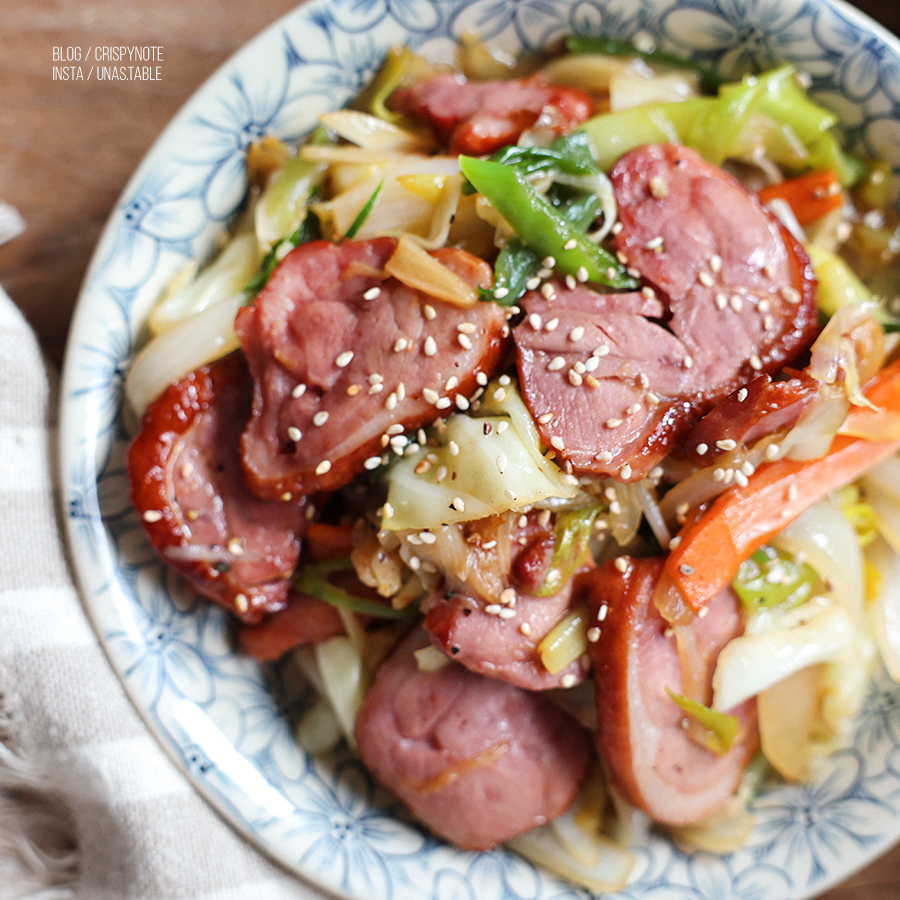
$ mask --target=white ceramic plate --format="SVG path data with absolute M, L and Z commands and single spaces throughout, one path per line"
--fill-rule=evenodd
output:
M 293 742 L 289 723 L 310 699 L 277 667 L 267 671 L 231 652 L 223 612 L 193 598 L 155 558 L 129 505 L 124 463 L 127 438 L 121 409 L 122 384 L 136 332 L 160 289 L 188 258 L 202 254 L 241 198 L 243 155 L 250 141 L 269 131 L 293 138 L 308 130 L 319 113 L 341 106 L 374 74 L 386 50 L 399 41 L 448 58 L 456 38 L 469 29 L 508 49 L 535 48 L 571 30 L 631 38 L 640 33 L 730 75 L 788 59 L 812 75 L 814 95 L 840 112 L 855 144 L 900 164 L 900 44 L 848 6 L 827 0 L 316 0 L 274 24 L 215 74 L 168 127 L 124 191 L 98 248 L 77 308 L 63 383 L 62 466 L 69 537 L 84 597 L 102 643 L 145 721 L 195 784 L 230 822 L 288 868 L 334 892 L 358 900 L 577 900 L 588 895 L 550 878 L 511 853 L 468 854 L 446 847 L 407 822 L 354 760 L 341 756 L 313 761 Z M 664 900 L 785 900 L 815 895 L 880 853 L 900 836 L 900 692 L 895 684 L 873 683 L 850 748 L 835 755 L 824 777 L 812 785 L 767 791 L 755 804 L 759 822 L 745 848 L 728 856 L 685 855 L 661 838 L 639 849 L 632 885 L 616 897 Z

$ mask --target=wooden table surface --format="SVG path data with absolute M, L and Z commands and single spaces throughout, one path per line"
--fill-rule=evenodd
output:
M 0 200 L 15 206 L 27 223 L 24 233 L 0 249 L 0 283 L 27 314 L 51 358 L 59 362 L 77 292 L 99 232 L 128 177 L 165 124 L 210 73 L 249 38 L 296 5 L 296 0 L 191 0 L 142 0 L 0 0 Z M 163 62 L 159 81 L 81 82 L 52 80 L 53 48 L 124 45 L 162 46 Z M 900 847 L 823 896 L 823 900 L 897 900 L 900 896 Z M 900 33 L 900 3 L 896 0 L 857 0 L 856 4 L 895 33 Z

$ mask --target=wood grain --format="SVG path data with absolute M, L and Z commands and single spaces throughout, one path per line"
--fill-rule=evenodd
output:
M 193 92 L 234 50 L 295 5 L 295 0 L 153 0 L 30 0 L 0 0 L 0 199 L 15 206 L 26 220 L 26 232 L 0 249 L 0 282 L 33 323 L 49 356 L 58 363 L 61 359 L 70 317 L 89 258 L 104 223 L 129 176 L 167 122 Z M 161 45 L 164 53 L 160 80 L 119 82 L 53 81 L 53 48 L 121 45 Z M 900 895 L 900 848 L 822 896 L 822 900 L 896 900 Z M 857 0 L 856 5 L 895 33 L 900 33 L 900 4 L 895 0 Z

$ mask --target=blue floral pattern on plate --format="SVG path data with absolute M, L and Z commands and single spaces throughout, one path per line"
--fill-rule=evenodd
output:
M 231 652 L 224 613 L 195 599 L 154 557 L 128 504 L 124 460 L 127 439 L 120 389 L 136 333 L 158 292 L 187 259 L 205 253 L 242 198 L 242 159 L 249 142 L 269 131 L 291 139 L 307 131 L 321 112 L 341 106 L 371 77 L 388 47 L 403 42 L 434 56 L 448 57 L 461 34 L 473 30 L 508 50 L 534 49 L 567 32 L 651 37 L 660 47 L 690 55 L 730 76 L 789 59 L 811 74 L 813 92 L 842 115 L 858 147 L 900 163 L 900 44 L 839 0 L 313 0 L 274 24 L 227 63 L 174 119 L 130 181 L 97 248 L 77 310 L 64 378 L 61 458 L 69 538 L 87 608 L 110 658 L 145 721 L 205 796 L 234 824 L 288 868 L 352 900 L 461 900 L 586 900 L 590 894 L 560 882 L 504 849 L 486 855 L 459 852 L 422 833 L 354 761 L 342 754 L 311 760 L 294 743 L 290 726 L 311 698 L 284 665 L 265 669 Z M 885 678 L 874 682 L 849 748 L 836 754 L 814 785 L 767 789 L 755 804 L 759 821 L 745 848 L 724 857 L 684 853 L 657 835 L 638 849 L 634 878 L 619 900 L 787 900 L 816 894 L 886 848 L 900 836 L 900 688 Z

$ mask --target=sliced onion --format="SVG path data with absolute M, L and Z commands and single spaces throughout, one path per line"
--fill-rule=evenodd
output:
M 236 236 L 227 244 L 216 258 L 198 274 L 198 265 L 194 263 L 175 281 L 170 289 L 155 305 L 148 319 L 149 328 L 154 335 L 160 334 L 182 321 L 204 310 L 225 298 L 238 295 L 257 272 L 261 261 L 261 253 L 253 234 L 245 233 Z
M 343 109 L 320 115 L 319 120 L 322 125 L 342 138 L 360 147 L 370 150 L 396 152 L 411 152 L 428 150 L 431 143 L 424 135 L 399 126 L 378 117 L 357 110 Z
M 365 688 L 365 680 L 361 656 L 349 638 L 339 635 L 317 644 L 314 649 L 315 661 L 321 678 L 324 695 L 331 705 L 344 736 L 351 747 L 355 747 L 354 727 L 357 713 L 361 704 Z
M 479 301 L 478 291 L 456 273 L 426 251 L 420 244 L 409 237 L 405 236 L 399 239 L 396 249 L 385 265 L 385 271 L 403 283 L 430 296 L 460 307 L 472 307 Z
M 882 660 L 890 676 L 896 681 L 900 682 L 900 555 L 882 539 L 878 539 L 867 548 L 867 556 L 870 563 L 879 573 L 879 581 L 875 596 L 870 599 L 867 609 L 872 630 Z
M 240 346 L 234 330 L 235 317 L 244 300 L 244 294 L 239 294 L 217 303 L 174 325 L 147 344 L 134 359 L 125 383 L 125 395 L 133 411 L 140 417 L 149 404 L 159 396 L 166 387 L 198 368 L 226 355 Z
M 615 74 L 611 80 L 609 88 L 610 98 L 610 109 L 614 112 L 655 103 L 678 102 L 697 96 L 697 77 L 691 73 L 673 73 L 650 78 L 628 70 Z

